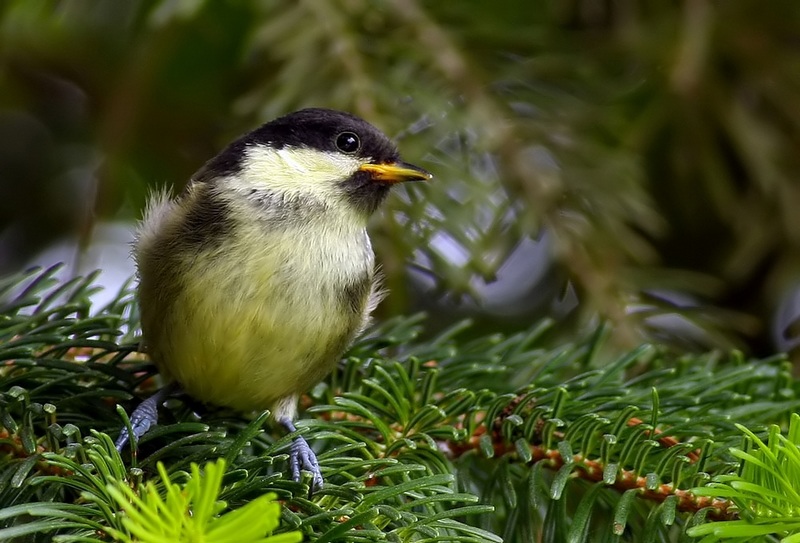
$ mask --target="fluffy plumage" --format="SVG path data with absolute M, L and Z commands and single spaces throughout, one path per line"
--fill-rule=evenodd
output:
M 281 117 L 236 140 L 201 168 L 181 195 L 173 199 L 160 192 L 150 200 L 135 243 L 144 346 L 163 375 L 196 399 L 245 411 L 269 408 L 281 423 L 292 431 L 298 395 L 323 379 L 365 324 L 380 298 L 373 253 L 366 229 L 367 222 L 395 182 L 430 178 L 426 171 L 401 162 L 393 142 L 374 127 L 350 114 L 312 108 Z M 299 464 L 313 471 L 315 487 L 323 482 L 312 450 L 299 438 L 291 453 L 294 477 L 299 478 Z M 141 436 L 153 422 L 158 401 L 153 401 L 133 415 L 134 433 Z M 128 439 L 124 431 L 117 446 Z

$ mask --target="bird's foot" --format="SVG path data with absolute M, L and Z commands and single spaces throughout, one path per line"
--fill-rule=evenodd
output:
M 158 406 L 168 397 L 179 390 L 179 387 L 173 383 L 164 387 L 142 402 L 133 412 L 130 417 L 130 423 L 133 435 L 137 441 L 154 426 L 157 425 L 158 415 Z M 115 443 L 116 450 L 121 451 L 129 440 L 130 436 L 127 427 L 123 427 L 118 438 Z
M 299 483 L 300 479 L 300 470 L 303 469 L 312 473 L 312 483 L 309 491 L 309 495 L 322 489 L 323 485 L 323 478 L 319 466 L 316 455 L 302 436 L 296 436 L 291 445 L 289 462 L 293 480 Z

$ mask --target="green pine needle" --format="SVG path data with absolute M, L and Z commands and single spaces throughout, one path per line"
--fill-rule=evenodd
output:
M 784 543 L 796 543 L 800 541 L 800 493 L 797 486 L 800 478 L 800 416 L 796 413 L 791 415 L 788 437 L 783 435 L 777 425 L 770 426 L 767 444 L 746 427 L 736 424 L 737 428 L 744 434 L 748 445 L 745 449 L 731 448 L 730 454 L 741 461 L 739 474 L 719 475 L 710 485 L 692 490 L 697 495 L 731 500 L 738 508 L 741 520 L 711 523 L 693 527 L 688 530 L 689 535 L 696 537 L 704 536 L 703 543 L 719 541 L 752 541 L 759 536 L 778 535 Z
M 183 487 L 171 481 L 163 464 L 158 462 L 158 472 L 164 488 L 160 490 L 153 480 L 147 482 L 139 497 L 125 482 L 118 482 L 107 485 L 107 490 L 128 516 L 122 521 L 128 533 L 112 529 L 108 532 L 119 541 L 126 543 L 292 543 L 302 541 L 302 534 L 298 532 L 269 536 L 279 525 L 280 509 L 274 493 L 263 495 L 251 501 L 239 509 L 220 515 L 227 503 L 218 500 L 225 471 L 224 458 L 205 464 L 202 474 L 198 464 L 191 463 L 191 477 Z

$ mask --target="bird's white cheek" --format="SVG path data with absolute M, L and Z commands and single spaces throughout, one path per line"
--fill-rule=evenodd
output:
M 340 196 L 339 182 L 352 176 L 364 163 L 363 159 L 338 153 L 329 153 L 311 149 L 293 148 L 274 149 L 264 146 L 255 146 L 248 149 L 243 164 L 243 169 L 239 176 L 239 182 L 253 188 L 267 189 L 293 196 L 312 196 L 329 200 Z

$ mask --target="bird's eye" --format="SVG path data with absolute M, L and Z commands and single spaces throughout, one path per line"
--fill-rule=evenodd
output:
M 345 153 L 351 154 L 357 152 L 361 144 L 359 137 L 354 132 L 343 132 L 337 136 L 336 145 L 339 150 Z

